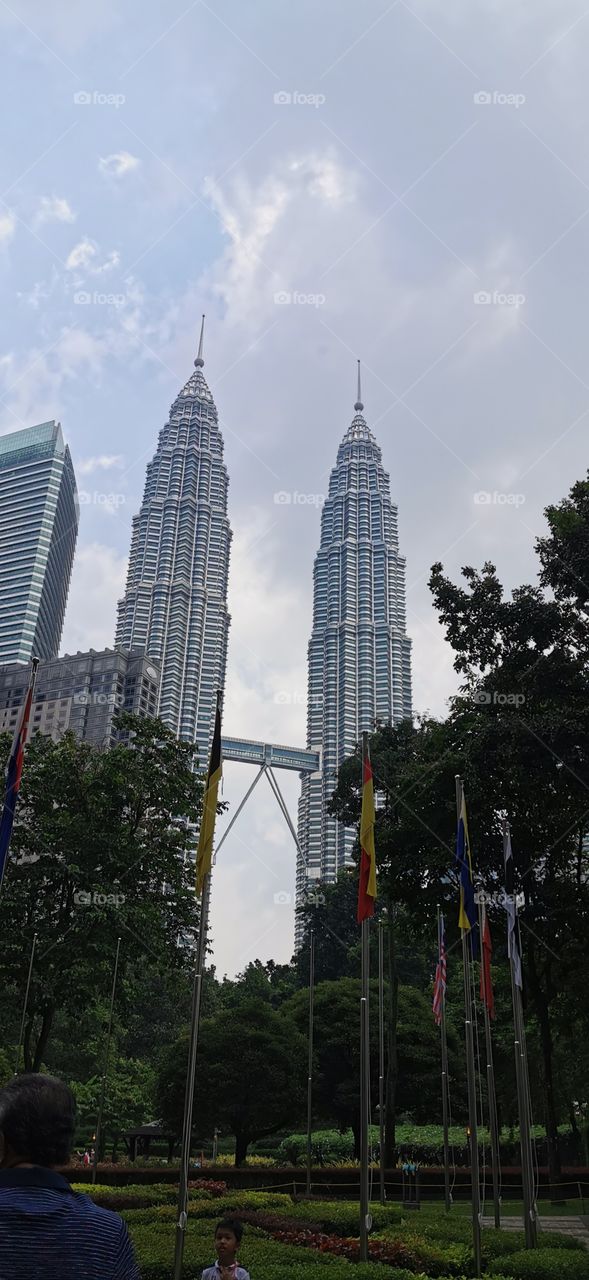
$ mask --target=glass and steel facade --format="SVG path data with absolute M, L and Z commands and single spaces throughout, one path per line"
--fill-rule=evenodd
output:
M 194 372 L 172 405 L 169 420 L 161 431 L 155 456 L 148 466 L 143 501 L 138 515 L 134 518 L 130 558 L 125 596 L 119 603 L 116 644 L 128 650 L 141 650 L 161 667 L 158 714 L 180 739 L 197 743 L 200 766 L 206 766 L 213 724 L 217 690 L 224 687 L 229 623 L 227 592 L 231 534 L 227 514 L 228 480 L 215 404 L 202 372 L 202 359 L 199 351 Z
M 340 868 L 349 863 L 357 834 L 328 815 L 327 806 L 336 785 L 338 768 L 354 750 L 363 731 L 373 730 L 376 720 L 394 724 L 411 715 L 411 690 L 410 639 L 406 636 L 405 595 L 405 561 L 398 549 L 397 507 L 391 502 L 389 474 L 383 469 L 381 451 L 362 414 L 361 403 L 340 445 L 322 514 L 320 547 L 314 565 L 313 628 L 308 650 L 308 702 L 307 749 L 321 753 L 318 772 L 304 775 L 299 806 L 299 841 L 302 851 L 297 870 L 297 894 L 299 902 L 309 884 L 334 881 Z
M 61 637 L 79 521 L 79 506 L 72 460 L 59 423 L 50 421 L 0 437 L 0 663 L 28 663 L 32 656 L 50 660 L 57 655 Z

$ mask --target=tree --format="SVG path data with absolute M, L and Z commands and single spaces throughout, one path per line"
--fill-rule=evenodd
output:
M 117 936 L 123 938 L 119 976 L 122 989 L 128 966 L 149 960 L 162 968 L 187 965 L 187 949 L 182 942 L 196 927 L 197 917 L 188 851 L 193 841 L 190 826 L 198 821 L 203 786 L 192 771 L 193 746 L 178 742 L 162 722 L 124 714 L 118 719 L 121 730 L 131 735 L 132 746 L 121 743 L 104 752 L 79 742 L 70 733 L 57 743 L 38 734 L 28 745 L 9 863 L 0 900 L 0 929 L 4 940 L 0 960 L 1 1008 L 9 1008 L 11 1035 L 16 1039 L 33 933 L 38 937 L 24 1041 L 24 1068 L 37 1071 L 44 1061 L 58 1009 L 73 1019 L 83 1019 L 110 987 Z
M 112 1143 L 112 1160 L 116 1158 L 117 1150 L 121 1135 L 126 1131 L 149 1121 L 153 1117 L 155 1077 L 152 1068 L 137 1060 L 129 1060 L 113 1055 L 107 1074 L 105 1098 L 98 1159 L 103 1160 L 108 1138 Z M 86 1082 L 73 1081 L 71 1086 L 76 1097 L 78 1116 L 78 1124 L 95 1129 L 101 1095 L 102 1075 L 94 1075 Z M 100 1055 L 102 1046 L 96 1045 L 97 1054 Z
M 273 1009 L 269 1002 L 247 995 L 229 1010 L 222 1009 L 210 1019 L 203 1020 L 200 1031 L 194 1107 L 195 1127 L 200 1135 L 211 1134 L 216 1126 L 230 1131 L 236 1139 L 235 1166 L 244 1164 L 250 1143 L 275 1132 L 288 1123 L 296 1123 L 303 1114 L 306 1076 L 306 1044 L 291 1018 Z M 164 1061 L 158 1082 L 157 1095 L 159 1108 L 166 1123 L 178 1136 L 182 1131 L 188 1040 L 185 1036 L 171 1048 Z

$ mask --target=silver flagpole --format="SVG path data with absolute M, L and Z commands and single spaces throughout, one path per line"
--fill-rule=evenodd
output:
M 469 931 L 461 929 L 464 979 L 465 1032 L 470 1142 L 472 1224 L 475 1276 L 480 1278 L 482 1262 L 480 1209 L 479 1156 L 476 1103 L 476 1084 L 473 1031 L 473 1009 L 472 986 L 468 938 Z M 460 820 L 462 801 L 462 779 L 456 774 L 456 792 L 457 820 Z
M 506 905 L 508 920 L 508 951 L 510 967 L 514 1030 L 514 1046 L 522 1170 L 525 1242 L 527 1248 L 537 1247 L 537 1220 L 533 1184 L 533 1172 L 528 1070 L 523 1016 L 521 954 L 519 948 L 519 935 L 513 873 L 513 854 L 511 849 L 510 828 L 506 818 L 503 825 L 503 838 L 506 887 Z M 512 864 L 508 868 L 509 858 Z
M 378 924 L 378 952 L 379 974 L 379 1166 L 380 1204 L 384 1205 L 386 1200 L 385 1185 L 385 1108 L 384 1104 L 385 1094 L 385 1056 L 384 1033 L 384 938 L 383 931 L 384 923 L 381 915 Z
M 91 1183 L 95 1185 L 96 1179 L 97 1167 L 103 1120 L 109 1063 L 115 997 L 118 971 L 121 937 L 119 937 L 117 943 L 111 995 L 109 1016 L 100 1099 L 97 1117 Z
M 445 1007 L 446 997 L 445 985 L 442 989 L 440 1029 L 441 1035 L 441 1051 L 442 1069 L 441 1074 L 442 1094 L 443 1139 L 445 1208 L 448 1213 L 451 1207 L 449 1158 L 448 1107 L 448 1091 L 449 1087 L 446 1022 L 446 1012 Z M 443 928 L 443 920 L 438 907 L 438 963 L 440 963 L 442 950 Z
M 21 1048 L 23 1043 L 24 1033 L 28 1004 L 35 952 L 38 934 L 34 933 L 30 957 L 27 982 L 26 987 L 18 1042 L 15 1060 L 14 1075 L 18 1074 Z
M 494 1226 L 498 1230 L 501 1226 L 500 1213 L 499 1164 L 500 1157 L 493 1055 L 492 1038 L 489 1009 L 485 997 L 483 1003 L 483 1009 L 485 1036 L 487 1086 L 490 1128 L 494 1214 Z M 479 900 L 479 928 L 481 947 L 481 972 L 483 964 L 484 932 L 486 913 L 485 907 Z M 483 988 L 487 996 L 485 981 L 483 977 Z
M 309 1008 L 308 1054 L 307 1107 L 307 1137 L 306 1160 L 306 1195 L 311 1196 L 312 1141 L 312 1113 L 313 1091 L 313 1050 L 314 1016 L 314 931 L 310 929 Z

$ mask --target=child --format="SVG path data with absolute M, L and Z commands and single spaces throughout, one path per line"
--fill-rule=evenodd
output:
M 225 1218 L 217 1224 L 214 1237 L 217 1256 L 217 1260 L 214 1266 L 206 1268 L 202 1274 L 202 1280 L 250 1280 L 249 1272 L 239 1265 L 236 1259 L 237 1249 L 241 1242 L 243 1235 L 243 1226 L 239 1220 L 232 1218 Z

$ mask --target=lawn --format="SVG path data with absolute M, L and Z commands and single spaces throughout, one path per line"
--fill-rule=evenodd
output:
M 448 1216 L 440 1205 L 427 1204 L 418 1212 L 404 1214 L 399 1204 L 371 1204 L 373 1223 L 370 1239 L 370 1263 L 358 1263 L 358 1205 L 351 1202 L 321 1200 L 293 1203 L 291 1197 L 272 1192 L 224 1191 L 220 1186 L 216 1195 L 197 1189 L 191 1191 L 185 1250 L 185 1280 L 199 1280 L 203 1268 L 214 1261 L 214 1224 L 225 1214 L 240 1215 L 246 1230 L 238 1258 L 255 1280 L 408 1280 L 456 1280 L 473 1275 L 470 1226 L 467 1205 L 458 1205 Z M 109 1207 L 119 1207 L 133 1237 L 144 1280 L 171 1280 L 176 1214 L 174 1187 L 96 1187 L 92 1191 L 93 1198 Z M 542 1232 L 541 1247 L 532 1255 L 524 1250 L 523 1232 L 486 1230 L 483 1239 L 484 1276 L 497 1280 L 589 1280 L 589 1253 L 571 1237 Z

